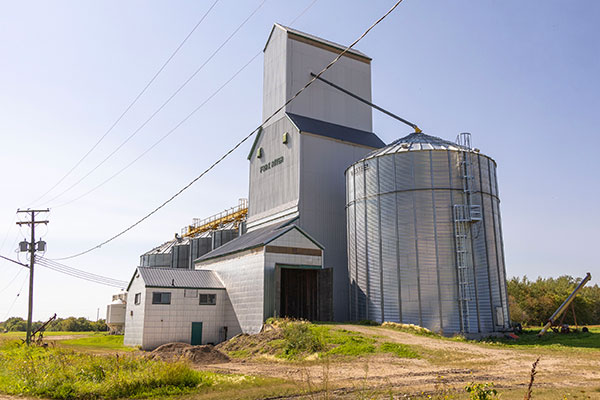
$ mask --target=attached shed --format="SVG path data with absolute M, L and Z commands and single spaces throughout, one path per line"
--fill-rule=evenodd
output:
M 151 267 L 138 267 L 127 288 L 129 301 L 127 302 L 124 344 L 128 346 L 138 346 L 147 351 L 169 342 L 183 342 L 195 345 L 199 344 L 218 343 L 239 334 L 241 330 L 224 285 L 215 271 L 174 269 Z
M 265 320 L 270 317 L 284 316 L 314 320 L 330 320 L 332 316 L 332 270 L 323 268 L 323 247 L 300 228 L 289 221 L 252 231 L 195 260 L 196 268 L 212 270 L 216 272 L 224 283 L 242 331 L 246 333 L 256 333 L 260 331 Z

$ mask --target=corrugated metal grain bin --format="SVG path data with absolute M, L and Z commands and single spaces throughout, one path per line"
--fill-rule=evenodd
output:
M 470 136 L 463 135 L 461 145 L 421 133 L 414 133 L 370 154 L 346 169 L 349 276 L 350 280 L 350 310 L 352 319 L 413 323 L 444 334 L 458 333 L 483 334 L 506 330 L 510 327 L 501 225 L 495 161 L 470 147 Z

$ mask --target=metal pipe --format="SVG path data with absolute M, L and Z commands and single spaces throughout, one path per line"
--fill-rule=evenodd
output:
M 545 334 L 545 333 L 552 325 L 557 317 L 559 317 L 574 299 L 576 295 L 579 291 L 591 278 L 591 274 L 588 272 L 586 276 L 563 303 L 559 307 L 549 319 L 547 323 L 543 328 L 537 336 L 540 337 Z
M 396 119 L 413 128 L 416 133 L 422 133 L 421 129 L 415 124 L 392 113 L 378 106 L 367 100 L 362 98 L 355 94 L 319 76 L 318 76 L 311 72 L 310 75 L 323 82 L 348 95 L 376 109 L 391 117 Z

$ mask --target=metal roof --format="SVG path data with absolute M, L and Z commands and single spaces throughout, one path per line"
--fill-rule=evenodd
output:
M 215 271 L 205 270 L 194 270 L 167 268 L 147 267 L 138 267 L 137 269 L 146 287 L 175 288 L 213 289 L 226 289 Z
M 247 250 L 254 248 L 263 246 L 274 240 L 292 229 L 296 229 L 299 231 L 320 248 L 324 247 L 317 242 L 301 229 L 294 224 L 290 224 L 291 220 L 257 229 L 232 240 L 212 251 L 198 258 L 193 262 L 199 262 Z
M 326 45 L 340 51 L 346 50 L 347 46 L 336 43 L 295 29 L 278 23 L 275 23 L 270 33 L 264 48 L 265 51 L 272 36 L 274 29 L 278 28 L 282 29 L 288 33 L 308 39 L 312 41 Z M 372 60 L 370 57 L 363 53 L 358 50 L 352 48 L 347 51 L 350 53 L 370 61 Z
M 297 128 L 302 132 L 318 135 L 346 142 L 374 148 L 380 148 L 385 146 L 385 143 L 374 133 L 361 130 L 319 120 L 291 113 L 285 113 L 288 117 Z
M 411 151 L 432 150 L 468 151 L 472 151 L 474 150 L 444 139 L 422 133 L 411 133 L 411 134 L 395 141 L 384 147 L 370 153 L 358 162 L 388 154 Z

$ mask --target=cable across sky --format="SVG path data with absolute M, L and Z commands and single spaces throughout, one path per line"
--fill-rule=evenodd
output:
M 206 104 L 232 81 L 256 59 L 262 52 L 262 50 L 260 50 L 252 57 L 226 81 L 189 114 L 164 135 L 160 138 L 134 159 L 105 180 L 84 193 L 68 201 L 55 205 L 51 205 L 51 208 L 58 208 L 66 206 L 83 198 L 94 192 L 118 176 L 142 158 L 164 140 L 168 137 Z M 290 23 L 291 26 L 294 23 L 308 11 L 319 0 L 313 0 L 310 4 L 301 11 Z
M 212 53 L 174 92 L 136 129 L 111 152 L 101 161 L 97 164 L 79 179 L 58 194 L 47 201 L 50 203 L 59 198 L 75 187 L 89 176 L 116 154 L 120 149 L 134 137 L 166 107 L 198 74 L 220 51 L 239 31 L 260 9 L 265 4 L 266 0 L 263 0 Z
M 47 259 L 43 257 L 36 257 L 36 264 L 73 277 L 91 282 L 113 287 L 124 288 L 127 286 L 128 282 L 91 273 L 62 264 L 52 260 Z
M 343 56 L 361 40 L 376 26 L 397 8 L 403 0 L 398 0 L 384 15 L 377 20 L 367 29 L 353 42 L 341 52 L 326 66 L 318 73 L 314 76 L 300 89 L 282 105 L 276 110 L 260 125 L 253 130 L 200 174 L 161 204 L 137 221 L 123 230 L 97 245 L 86 250 L 66 257 L 56 258 L 53 260 L 63 260 L 75 258 L 88 253 L 99 248 L 123 235 L 140 224 L 163 208 L 194 184 L 248 140 L 265 124 L 269 121 L 295 99 L 316 80 L 336 63 Z
M 202 16 L 192 29 L 180 43 L 157 71 L 133 100 L 98 140 L 70 170 L 42 195 L 35 200 L 31 202 L 32 205 L 43 198 L 53 190 L 69 176 L 94 150 L 116 126 L 136 103 L 162 72 L 192 35 L 220 0 L 216 0 Z

